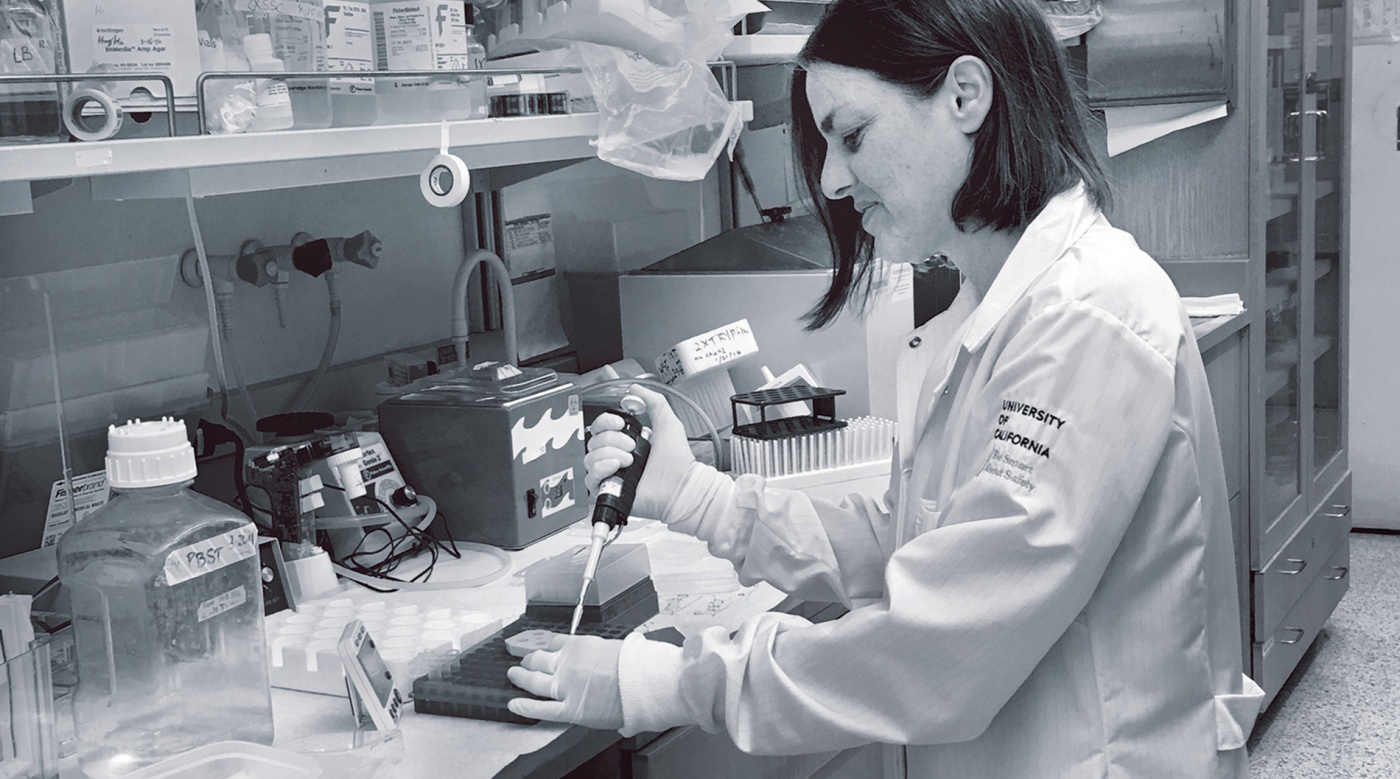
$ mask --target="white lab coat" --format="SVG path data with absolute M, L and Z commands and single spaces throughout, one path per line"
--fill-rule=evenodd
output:
M 1193 779 L 1246 777 L 1245 743 L 1263 694 L 1242 672 L 1233 544 L 1218 436 L 1201 359 L 1178 295 L 1161 269 L 1092 205 L 1081 187 L 1054 198 L 1029 226 L 983 300 L 967 284 L 951 308 L 911 334 L 898 362 L 899 442 L 890 492 L 883 502 L 855 496 L 838 505 L 694 465 L 662 518 L 673 528 L 706 539 L 712 552 L 733 561 L 743 582 L 766 580 L 795 595 L 856 606 L 839 620 L 814 626 L 792 615 L 764 614 L 746 622 L 733 637 L 715 627 L 678 648 L 629 636 L 619 665 L 626 734 L 691 723 L 727 733 L 746 752 L 777 754 L 833 750 L 870 742 L 905 745 L 908 776 L 977 779 L 1096 777 Z

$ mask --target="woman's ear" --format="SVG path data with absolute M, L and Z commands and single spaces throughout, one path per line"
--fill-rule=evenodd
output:
M 969 55 L 960 56 L 950 65 L 944 85 L 952 99 L 954 123 L 965 133 L 971 134 L 979 130 L 991 108 L 994 95 L 990 70 L 982 59 Z

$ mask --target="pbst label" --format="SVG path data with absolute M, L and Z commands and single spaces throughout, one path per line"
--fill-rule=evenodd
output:
M 240 529 L 194 543 L 171 551 L 165 560 L 164 571 L 167 584 L 173 586 L 255 556 L 257 552 L 256 535 L 252 529 Z

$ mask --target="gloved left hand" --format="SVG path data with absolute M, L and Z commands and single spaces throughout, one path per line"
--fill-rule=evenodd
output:
M 618 664 L 623 642 L 591 636 L 555 635 L 546 649 L 537 650 L 525 656 L 519 665 L 508 669 L 507 676 L 512 683 L 532 694 L 552 700 L 512 699 L 506 705 L 511 712 L 523 717 L 576 724 L 599 729 L 620 729 L 624 723 L 618 676 Z

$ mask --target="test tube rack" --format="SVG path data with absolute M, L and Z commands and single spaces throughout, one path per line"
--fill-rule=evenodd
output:
M 507 709 L 509 699 L 532 696 L 511 683 L 506 676 L 507 669 L 520 661 L 507 650 L 505 639 L 527 630 L 546 630 L 557 633 L 568 633 L 572 607 L 553 604 L 528 604 L 525 615 L 478 645 L 467 650 L 412 682 L 415 712 L 532 725 L 536 720 L 520 717 Z M 599 606 L 586 607 L 576 633 L 620 640 L 660 611 L 654 584 L 648 576 Z
M 423 609 L 416 605 L 392 606 L 382 601 L 357 602 L 347 598 L 302 603 L 296 612 L 283 611 L 266 618 L 270 682 L 273 687 L 342 696 L 347 696 L 344 671 L 336 647 L 345 625 L 356 619 L 363 621 L 405 698 L 410 691 L 408 683 L 418 675 L 482 641 L 501 629 L 501 620 L 481 612 L 444 608 Z

